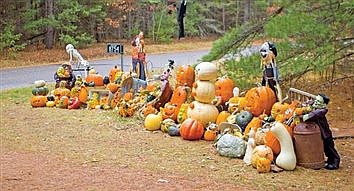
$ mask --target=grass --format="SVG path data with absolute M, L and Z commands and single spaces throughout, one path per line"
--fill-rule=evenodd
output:
M 341 169 L 336 171 L 314 170 L 297 167 L 296 171 L 260 174 L 253 168 L 245 165 L 241 159 L 233 159 L 219 156 L 211 143 L 203 140 L 197 141 L 186 141 L 179 137 L 172 137 L 159 131 L 152 132 L 144 130 L 143 121 L 137 118 L 120 118 L 114 110 L 70 110 L 54 108 L 32 108 L 29 102 L 31 87 L 2 91 L 0 95 L 1 105 L 0 109 L 1 117 L 0 138 L 2 151 L 9 150 L 13 151 L 39 153 L 58 156 L 62 158 L 74 161 L 79 164 L 96 165 L 109 165 L 115 168 L 122 167 L 132 169 L 160 173 L 177 174 L 189 177 L 202 177 L 205 181 L 226 183 L 236 185 L 254 190 L 261 190 L 265 188 L 272 190 L 354 190 L 352 182 L 354 158 L 353 152 L 354 148 L 353 139 L 346 139 L 336 140 L 336 145 L 342 156 L 342 162 Z

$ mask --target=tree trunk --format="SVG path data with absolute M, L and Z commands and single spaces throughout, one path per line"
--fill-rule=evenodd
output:
M 243 19 L 244 23 L 245 23 L 249 21 L 250 17 L 251 4 L 251 0 L 246 0 L 244 4 L 244 21 Z
M 53 48 L 54 44 L 54 28 L 52 26 L 48 25 L 47 27 L 47 31 L 45 37 L 45 44 L 46 48 L 50 49 Z M 48 18 L 53 16 L 53 0 L 45 0 L 46 17 Z

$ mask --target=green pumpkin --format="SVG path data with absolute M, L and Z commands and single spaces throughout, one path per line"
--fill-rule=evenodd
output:
M 241 131 L 244 131 L 248 123 L 252 120 L 253 116 L 251 112 L 247 111 L 241 111 L 240 113 L 236 114 L 235 121 L 238 126 L 243 130 Z

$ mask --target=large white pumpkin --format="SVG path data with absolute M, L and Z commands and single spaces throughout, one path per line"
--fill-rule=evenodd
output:
M 198 64 L 195 69 L 196 78 L 199 80 L 207 81 L 210 80 L 216 80 L 217 78 L 217 69 L 216 64 L 209 62 L 203 62 L 199 64 Z
M 193 85 L 192 94 L 197 101 L 210 104 L 215 97 L 215 85 L 213 82 L 207 81 L 201 81 L 197 80 Z
M 187 115 L 188 117 L 199 121 L 205 126 L 210 122 L 215 123 L 219 112 L 215 105 L 202 103 L 197 101 L 193 101 L 188 108 Z

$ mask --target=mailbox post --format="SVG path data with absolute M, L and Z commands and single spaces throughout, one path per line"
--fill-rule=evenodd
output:
M 121 62 L 121 71 L 123 71 L 123 60 L 124 48 L 123 44 L 115 43 L 108 43 L 107 46 L 107 53 L 112 54 L 120 54 Z

